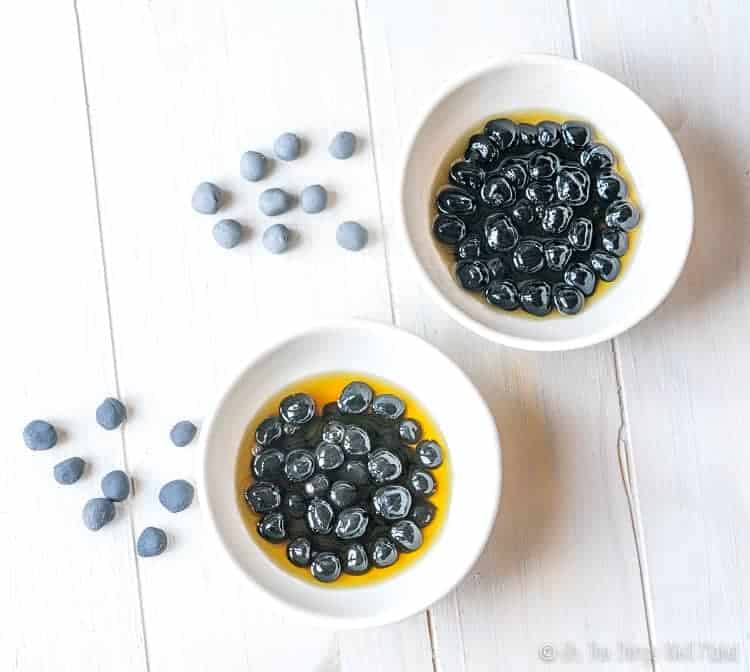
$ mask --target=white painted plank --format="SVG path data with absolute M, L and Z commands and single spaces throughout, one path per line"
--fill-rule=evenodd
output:
M 4 536 L 0 558 L 0 600 L 3 616 L 0 631 L 0 669 L 25 671 L 146 670 L 146 663 L 128 505 L 119 506 L 116 521 L 94 534 L 80 522 L 84 501 L 99 494 L 99 480 L 108 470 L 122 466 L 121 434 L 105 432 L 96 425 L 93 412 L 101 398 L 115 393 L 115 388 L 84 93 L 75 14 L 70 3 L 25 2 L 0 8 L 0 59 L 3 64 L 4 103 L 0 109 L 0 182 L 3 186 L 4 239 L 0 254 L 0 284 L 3 288 L 3 346 L 0 352 L 2 416 L 0 435 L 3 457 L 0 472 L 0 527 Z M 33 453 L 24 446 L 21 433 L 26 422 L 39 416 L 57 424 L 64 438 L 50 451 Z M 61 487 L 52 478 L 53 465 L 71 455 L 80 455 L 91 464 L 80 483 Z
M 606 7 L 575 1 L 573 16 L 582 59 L 607 71 L 635 89 L 660 114 L 675 135 L 687 161 L 694 189 L 696 235 L 684 275 L 666 303 L 657 313 L 619 340 L 630 428 L 629 439 L 634 483 L 642 515 L 654 634 L 658 654 L 671 642 L 696 647 L 685 654 L 701 668 L 712 667 L 708 656 L 725 644 L 725 669 L 748 669 L 750 581 L 746 573 L 750 542 L 750 498 L 746 486 L 750 473 L 743 422 L 750 411 L 748 388 L 747 326 L 750 315 L 750 263 L 747 252 L 750 173 L 750 93 L 745 83 L 750 64 L 750 16 L 745 2 L 683 2 L 678 9 L 664 1 L 636 3 L 615 1 Z
M 580 352 L 538 355 L 496 347 L 468 333 L 444 316 L 415 283 L 397 233 L 394 187 L 402 143 L 433 95 L 459 73 L 502 55 L 526 50 L 571 54 L 565 2 L 492 3 L 484 1 L 426 2 L 360 2 L 387 245 L 397 322 L 441 347 L 467 370 L 481 389 L 496 415 L 504 446 L 504 492 L 500 516 L 487 549 L 469 578 L 453 593 L 432 609 L 436 663 L 440 670 L 533 669 L 541 665 L 537 650 L 548 642 L 564 657 L 575 652 L 582 668 L 598 669 L 587 647 L 591 640 L 613 648 L 621 641 L 648 648 L 640 579 L 626 495 L 620 475 L 617 445 L 620 417 L 614 368 L 609 344 Z M 639 669 L 640 663 L 622 663 L 622 669 Z
M 433 666 L 431 646 L 428 633 L 426 614 L 416 615 L 401 622 L 378 628 L 347 632 L 339 637 L 339 657 L 342 670 L 374 672 L 406 672 L 417 671 L 432 672 Z
M 151 668 L 160 670 L 275 669 L 304 666 L 316 669 L 367 669 L 369 658 L 351 659 L 332 634 L 297 629 L 292 647 L 284 623 L 230 573 L 212 547 L 204 548 L 199 506 L 173 517 L 156 503 L 157 488 L 167 479 L 193 475 L 194 448 L 174 449 L 166 438 L 171 423 L 185 416 L 199 420 L 213 393 L 271 334 L 302 326 L 313 318 L 358 315 L 388 321 L 390 305 L 373 167 L 355 5 L 349 2 L 242 3 L 160 2 L 82 3 L 83 46 L 92 110 L 95 150 L 121 387 L 135 411 L 126 431 L 128 456 L 142 493 L 136 502 L 137 525 L 162 524 L 173 538 L 173 551 L 157 560 L 140 563 Z M 318 181 L 334 192 L 331 210 L 313 217 L 296 209 L 280 219 L 301 233 L 300 245 L 282 258 L 264 252 L 259 236 L 268 222 L 255 207 L 259 192 L 271 186 L 301 187 Z M 189 209 L 191 190 L 200 180 L 212 180 L 232 192 L 232 202 L 219 216 L 235 216 L 250 229 L 249 239 L 233 252 L 219 249 L 211 238 L 211 227 L 218 218 L 197 215 Z M 289 165 L 275 165 L 270 178 L 254 186 L 238 176 L 239 154 L 250 147 L 269 153 L 274 136 L 285 130 L 294 130 L 309 142 L 303 158 Z M 423 615 L 403 626 L 422 638 L 400 637 L 410 650 L 403 657 L 397 644 L 392 658 L 410 662 L 411 670 L 432 669 Z M 355 218 L 370 228 L 371 244 L 356 256 L 335 247 L 336 223 Z M 362 137 L 361 150 L 348 162 L 333 161 L 326 152 L 331 135 L 345 127 Z

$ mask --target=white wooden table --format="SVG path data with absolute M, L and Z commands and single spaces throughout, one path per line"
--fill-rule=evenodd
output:
M 748 213 L 750 209 L 750 12 L 742 0 L 444 0 L 207 1 L 81 0 L 78 4 L 25 0 L 0 7 L 2 245 L 0 267 L 2 300 L 0 510 L 0 671 L 380 670 L 384 671 L 524 670 L 575 663 L 575 669 L 601 669 L 606 654 L 623 669 L 750 669 L 749 452 L 743 430 L 750 410 Z M 178 418 L 201 419 L 211 394 L 268 337 L 317 318 L 353 315 L 392 322 L 429 340 L 459 362 L 478 384 L 495 413 L 503 437 L 505 485 L 500 517 L 482 559 L 461 586 L 427 612 L 391 627 L 345 635 L 307 630 L 291 636 L 284 621 L 235 578 L 206 542 L 199 504 L 174 517 L 159 506 L 155 494 L 166 479 L 194 476 L 195 447 L 174 448 L 167 431 Z M 684 276 L 664 307 L 617 340 L 587 350 L 557 354 L 524 353 L 485 343 L 446 318 L 420 289 L 394 237 L 394 178 L 401 142 L 437 89 L 480 62 L 527 50 L 579 57 L 629 84 L 666 120 L 686 156 L 696 192 L 696 237 Z M 256 194 L 270 183 L 296 188 L 319 181 L 334 191 L 333 207 L 317 217 L 294 211 L 286 219 L 302 236 L 294 253 L 278 259 L 262 252 Z M 193 186 L 206 178 L 232 191 L 232 204 L 220 214 L 237 217 L 252 233 L 243 245 L 228 253 L 211 240 L 212 219 L 192 213 L 188 204 Z M 80 507 L 111 468 L 126 468 L 135 478 L 136 492 L 112 525 L 93 535 L 80 524 Z M 239 155 L 249 147 L 269 151 L 274 136 L 293 129 L 310 141 L 303 159 L 280 169 L 259 187 L 238 178 Z M 20 430 L 33 417 L 49 418 L 65 431 L 58 449 L 33 454 L 22 445 Z M 104 396 L 120 396 L 132 410 L 123 432 L 105 433 L 94 424 L 93 409 Z M 140 560 L 134 553 L 134 535 L 149 524 L 168 528 L 172 548 L 159 559 Z M 370 246 L 357 256 L 335 248 L 335 225 L 356 218 L 372 232 Z M 65 489 L 53 483 L 51 466 L 68 455 L 81 455 L 93 465 L 84 481 Z M 328 138 L 345 127 L 364 139 L 362 151 L 345 163 L 327 158 Z M 335 282 L 350 275 L 335 302 L 329 298 Z M 291 310 L 283 297 L 305 295 Z

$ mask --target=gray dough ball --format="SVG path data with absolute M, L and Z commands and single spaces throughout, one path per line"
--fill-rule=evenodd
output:
M 216 242 L 222 247 L 229 250 L 239 244 L 242 234 L 242 227 L 238 221 L 230 219 L 224 219 L 217 222 L 213 228 L 213 236 Z
M 259 181 L 265 177 L 267 169 L 266 158 L 262 153 L 255 151 L 247 151 L 241 156 L 240 169 L 240 173 L 243 178 L 249 181 Z
M 115 516 L 115 507 L 111 500 L 103 498 L 93 498 L 86 502 L 82 512 L 83 521 L 87 528 L 94 531 L 98 530 L 113 520 Z
M 54 478 L 58 483 L 66 485 L 72 484 L 78 481 L 82 475 L 85 467 L 85 461 L 79 457 L 72 457 L 64 460 L 54 466 L 53 471 Z
M 99 406 L 96 411 L 96 420 L 99 425 L 105 429 L 110 430 L 116 429 L 125 420 L 127 415 L 125 406 L 118 399 L 112 398 L 106 398 Z
M 274 254 L 280 254 L 286 251 L 289 247 L 290 235 L 290 231 L 284 224 L 274 224 L 267 228 L 263 234 L 263 245 L 268 251 Z
M 172 513 L 180 512 L 189 507 L 192 502 L 194 494 L 194 489 L 192 485 L 185 480 L 179 479 L 165 484 L 161 489 L 159 493 L 159 500 L 162 505 Z
M 285 161 L 291 161 L 297 159 L 300 153 L 300 141 L 297 135 L 287 132 L 279 136 L 274 143 L 274 152 L 277 157 L 278 158 Z
M 215 184 L 208 182 L 202 182 L 195 189 L 191 201 L 193 209 L 202 214 L 215 214 L 219 209 L 221 205 L 222 193 L 220 189 Z
M 337 242 L 341 247 L 351 251 L 359 251 L 367 244 L 368 238 L 368 231 L 357 222 L 351 221 L 346 221 L 339 225 L 336 232 L 336 238 Z
M 56 430 L 53 425 L 46 421 L 37 419 L 30 422 L 26 425 L 23 431 L 23 439 L 26 446 L 32 450 L 47 450 L 55 446 L 58 440 L 58 436 Z
M 273 188 L 264 191 L 260 194 L 258 204 L 260 209 L 265 215 L 274 216 L 285 213 L 291 207 L 291 200 L 289 196 L 284 190 L 277 188 Z
M 318 184 L 315 185 L 311 185 L 303 189 L 300 196 L 300 204 L 304 212 L 311 214 L 319 213 L 327 207 L 327 192 L 325 188 Z
M 139 536 L 136 548 L 137 552 L 140 557 L 151 557 L 159 555 L 167 548 L 167 537 L 165 533 L 162 529 L 153 527 L 146 527 Z
M 352 156 L 356 148 L 356 138 L 350 131 L 343 131 L 336 134 L 329 145 L 329 151 L 332 156 L 337 159 L 347 159 Z
M 192 441 L 196 434 L 197 430 L 196 426 L 190 421 L 185 420 L 176 423 L 170 432 L 170 438 L 174 445 L 179 447 L 183 447 L 187 445 Z
M 126 473 L 120 470 L 115 470 L 105 475 L 101 482 L 101 488 L 103 493 L 106 498 L 117 502 L 125 500 L 130 495 L 130 480 Z

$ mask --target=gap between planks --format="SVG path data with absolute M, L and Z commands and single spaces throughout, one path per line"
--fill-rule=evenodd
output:
M 87 129 L 89 141 L 89 151 L 96 212 L 103 281 L 104 285 L 105 299 L 115 390 L 118 399 L 121 397 L 112 312 L 100 203 L 99 189 L 97 175 L 92 127 L 91 114 L 86 76 L 82 32 L 78 4 L 78 0 L 74 0 L 72 7 L 75 20 L 81 71 L 81 76 Z M 141 634 L 144 646 L 144 660 L 146 672 L 150 672 L 150 665 L 143 604 L 143 598 L 140 573 L 136 553 L 132 554 L 136 580 L 137 594 L 141 627 Z M 130 475 L 128 464 L 125 433 L 125 429 L 122 425 L 119 429 L 123 470 Z M 126 507 L 132 547 L 135 548 L 135 525 L 130 506 Z M 133 487 L 133 497 L 136 489 Z
M 620 416 L 620 423 L 617 436 L 617 452 L 621 476 L 626 495 L 633 533 L 636 555 L 638 566 L 648 641 L 651 657 L 651 669 L 656 671 L 653 624 L 653 612 L 647 563 L 645 555 L 645 540 L 640 513 L 640 508 L 634 471 L 632 466 L 633 462 L 630 453 L 631 444 L 627 411 L 627 406 L 624 389 L 620 354 L 616 339 L 611 339 L 611 346 L 615 375 L 617 396 Z
M 655 658 L 652 603 L 648 569 L 645 551 L 645 538 L 643 530 L 636 480 L 631 452 L 630 427 L 627 411 L 626 397 L 624 388 L 621 359 L 617 339 L 615 338 L 610 341 L 620 421 L 616 441 L 616 446 L 618 463 L 629 512 L 641 588 L 641 593 L 650 657 L 651 669 L 655 672 L 657 668 Z M 584 62 L 576 29 L 576 0 L 566 0 L 571 46 L 574 58 L 579 61 Z
M 363 33 L 359 0 L 353 0 L 356 18 L 359 45 L 368 122 L 369 144 L 371 149 L 378 208 L 378 215 L 383 243 L 384 259 L 386 274 L 386 282 L 389 302 L 391 323 L 396 324 L 395 308 L 393 299 L 392 280 L 389 256 L 387 235 L 385 231 L 382 202 L 382 196 L 377 155 L 374 134 L 374 128 L 370 95 L 370 88 L 367 70 L 367 61 Z

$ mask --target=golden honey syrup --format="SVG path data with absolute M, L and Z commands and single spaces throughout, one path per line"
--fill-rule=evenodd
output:
M 274 563 L 290 575 L 319 586 L 349 588 L 371 584 L 388 578 L 414 564 L 429 548 L 439 533 L 450 498 L 450 469 L 448 449 L 437 424 L 420 402 L 402 388 L 388 381 L 372 376 L 354 372 L 329 372 L 301 379 L 285 387 L 267 401 L 250 420 L 241 443 L 235 467 L 235 482 L 236 502 L 248 533 Z M 336 401 L 342 389 L 353 380 L 367 383 L 376 394 L 390 393 L 402 399 L 407 406 L 403 417 L 415 419 L 422 426 L 422 438 L 436 440 L 443 449 L 443 462 L 439 467 L 430 470 L 437 483 L 437 489 L 428 499 L 437 509 L 434 519 L 422 529 L 423 545 L 414 552 L 405 552 L 399 549 L 399 559 L 392 565 L 383 569 L 373 566 L 363 575 L 350 575 L 343 572 L 335 582 L 323 583 L 313 578 L 309 569 L 296 566 L 287 559 L 286 548 L 289 540 L 279 543 L 273 543 L 264 539 L 258 534 L 256 526 L 261 517 L 250 508 L 244 498 L 244 492 L 256 480 L 250 468 L 255 440 L 255 428 L 266 418 L 278 415 L 280 400 L 293 393 L 306 393 L 314 399 L 318 416 L 326 404 Z
M 586 297 L 586 303 L 581 312 L 585 311 L 588 304 L 595 300 L 599 300 L 625 273 L 638 242 L 640 230 L 644 222 L 644 216 L 632 177 L 616 147 L 600 134 L 594 124 L 576 114 L 567 114 L 541 109 L 532 109 L 507 112 L 492 115 L 471 128 L 460 136 L 446 154 L 435 175 L 430 193 L 430 206 L 431 218 L 429 226 L 438 214 L 435 203 L 436 196 L 441 189 L 449 185 L 449 171 L 452 163 L 463 159 L 465 150 L 469 140 L 474 134 L 482 133 L 486 123 L 494 119 L 507 118 L 517 123 L 536 124 L 543 121 L 551 121 L 559 123 L 569 120 L 577 120 L 586 121 L 591 127 L 593 141 L 609 146 L 613 153 L 615 160 L 613 168 L 624 180 L 628 189 L 627 200 L 637 206 L 641 212 L 640 222 L 636 228 L 626 232 L 629 243 L 628 251 L 620 259 L 621 267 L 620 274 L 611 282 L 606 282 L 599 279 L 592 295 Z M 530 314 L 521 308 L 511 311 L 505 311 L 488 303 L 485 299 L 483 292 L 466 292 L 471 294 L 490 310 L 498 311 L 515 316 L 535 320 L 555 318 L 568 319 L 575 316 L 562 315 L 554 309 L 548 315 L 541 317 Z M 454 277 L 454 268 L 456 261 L 452 249 L 433 238 L 434 243 L 450 274 Z M 590 189 L 595 190 L 593 182 Z

